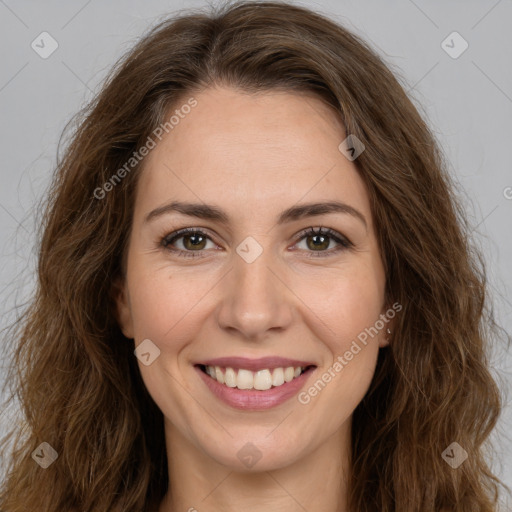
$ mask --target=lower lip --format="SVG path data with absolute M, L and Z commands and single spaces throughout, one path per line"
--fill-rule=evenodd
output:
M 220 383 L 205 373 L 197 366 L 194 367 L 211 392 L 226 404 L 238 409 L 249 410 L 263 410 L 272 408 L 277 406 L 296 395 L 305 384 L 310 375 L 314 371 L 316 367 L 311 367 L 296 378 L 289 382 L 277 387 L 262 391 L 256 390 L 240 390 L 237 388 L 232 388 Z

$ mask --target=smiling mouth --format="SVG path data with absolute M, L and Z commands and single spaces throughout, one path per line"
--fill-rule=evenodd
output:
M 204 373 L 214 380 L 223 385 L 230 388 L 236 388 L 240 390 L 257 390 L 264 391 L 279 387 L 299 377 L 303 374 L 315 368 L 315 365 L 293 367 L 293 366 L 268 369 L 262 369 L 254 372 L 250 370 L 227 367 L 213 366 L 198 364 L 197 367 Z

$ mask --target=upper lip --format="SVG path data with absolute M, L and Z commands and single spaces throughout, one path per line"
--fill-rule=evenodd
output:
M 286 358 L 275 356 L 268 356 L 265 357 L 254 359 L 242 357 L 224 357 L 206 360 L 196 364 L 207 366 L 230 367 L 240 369 L 245 369 L 253 371 L 264 369 L 270 369 L 282 367 L 300 367 L 317 366 L 310 362 Z

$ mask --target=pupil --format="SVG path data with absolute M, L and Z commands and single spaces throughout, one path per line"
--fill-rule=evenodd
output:
M 316 248 L 317 248 L 323 245 L 328 237 L 323 235 L 314 235 L 311 237 L 313 240 L 313 247 Z M 314 241 L 316 239 L 320 239 L 318 243 Z
M 197 247 L 199 245 L 204 242 L 202 235 L 194 234 L 190 235 L 189 234 L 186 238 L 191 244 L 193 247 Z

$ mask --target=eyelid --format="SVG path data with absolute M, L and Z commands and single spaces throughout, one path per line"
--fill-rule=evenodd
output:
M 309 255 L 306 257 L 319 257 L 328 256 L 335 253 L 352 248 L 354 245 L 346 236 L 333 229 L 320 226 L 318 227 L 311 226 L 302 230 L 294 236 L 294 246 L 307 236 L 327 236 L 338 244 L 336 248 L 324 251 L 305 251 Z M 201 227 L 187 227 L 169 233 L 161 238 L 159 245 L 168 251 L 177 254 L 178 256 L 193 257 L 204 257 L 199 254 L 208 251 L 203 250 L 193 251 L 184 251 L 180 249 L 169 249 L 168 245 L 188 234 L 196 234 L 203 235 L 209 240 L 217 245 L 214 239 L 216 235 L 212 236 L 209 229 Z
M 215 238 L 207 228 L 198 227 L 194 228 L 186 227 L 188 228 L 182 228 L 167 234 L 160 238 L 160 243 L 158 244 L 167 250 L 167 246 L 166 244 L 170 245 L 175 241 L 189 234 L 198 234 L 203 235 L 217 245 L 213 238 Z M 176 252 L 184 252 L 193 253 L 194 251 L 183 251 L 179 249 L 168 249 L 169 251 Z M 197 252 L 205 252 L 203 251 L 195 251 Z
M 354 244 L 344 235 L 333 229 L 320 226 L 321 227 L 309 227 L 299 232 L 295 238 L 295 245 L 307 236 L 327 236 L 339 245 L 335 248 L 324 251 L 305 251 L 305 257 L 326 257 L 354 247 Z

